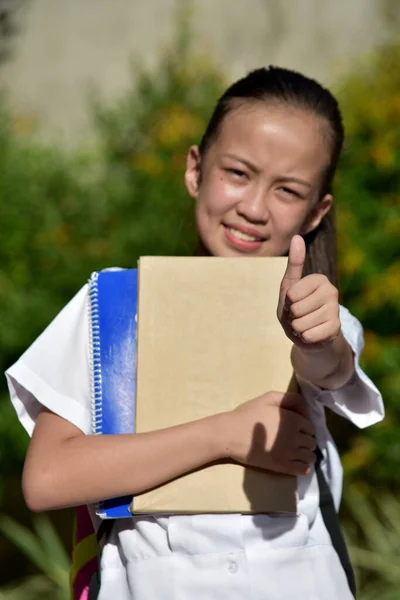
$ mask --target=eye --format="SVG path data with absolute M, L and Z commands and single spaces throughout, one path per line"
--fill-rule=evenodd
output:
M 286 186 L 282 186 L 278 189 L 281 191 L 286 195 L 289 196 L 301 199 L 304 199 L 304 196 L 297 191 L 291 188 L 285 187 Z
M 247 173 L 242 170 L 235 168 L 225 168 L 225 171 L 237 179 L 243 179 L 247 177 Z

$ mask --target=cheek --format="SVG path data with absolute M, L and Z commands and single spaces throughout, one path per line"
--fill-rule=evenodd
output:
M 222 175 L 217 175 L 201 184 L 197 201 L 197 211 L 200 213 L 205 213 L 211 216 L 215 215 L 216 216 L 222 215 L 231 210 L 240 199 L 242 193 L 240 189 L 228 183 Z
M 308 213 L 308 207 L 303 205 L 302 203 L 282 203 L 276 203 L 272 212 L 272 216 L 275 230 L 279 232 L 283 235 L 291 236 L 301 231 L 302 229 Z

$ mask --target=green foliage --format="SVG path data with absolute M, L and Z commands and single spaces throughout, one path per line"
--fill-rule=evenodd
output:
M 0 362 L 4 368 L 16 359 L 87 279 L 93 270 L 115 265 L 126 267 L 134 265 L 140 254 L 187 254 L 193 252 L 195 245 L 192 220 L 193 206 L 184 189 L 183 180 L 186 152 L 191 144 L 198 143 L 216 96 L 221 92 L 222 77 L 208 61 L 193 54 L 188 44 L 188 37 L 182 34 L 154 74 L 136 73 L 134 86 L 116 106 L 106 107 L 95 101 L 95 121 L 99 136 L 99 150 L 91 154 L 69 154 L 60 149 L 47 147 L 30 138 L 16 136 L 15 128 L 24 129 L 26 124 L 11 120 L 3 106 L 0 115 L 0 220 L 3 227 L 0 247 L 0 346 L 3 350 Z M 14 529 L 5 522 L 7 532 L 42 573 L 0 593 L 0 599 L 39 598 L 63 598 L 63 585 L 56 596 L 54 573 L 61 561 L 52 562 L 46 551 L 46 545 L 21 528 Z M 0 392 L 0 471 L 6 486 L 6 476 L 19 471 L 26 451 L 27 437 L 18 422 L 8 400 L 4 380 Z
M 38 516 L 34 522 L 35 533 L 22 526 L 16 521 L 3 515 L 0 519 L 0 532 L 15 544 L 31 563 L 37 567 L 39 574 L 33 576 L 0 590 L 0 600 L 34 600 L 38 599 L 47 600 L 69 600 L 70 596 L 69 575 L 70 562 L 63 546 L 49 520 L 44 516 Z
M 400 504 L 397 498 L 387 492 L 381 492 L 377 498 L 372 499 L 360 488 L 353 484 L 348 486 L 345 493 L 346 508 L 350 511 L 351 518 L 346 521 L 346 532 L 349 543 L 349 550 L 356 573 L 361 600 L 372 600 L 376 598 L 383 600 L 400 600 L 400 564 L 398 559 L 400 550 Z
M 187 254 L 193 252 L 192 202 L 185 191 L 182 180 L 187 149 L 193 143 L 199 142 L 214 101 L 222 90 L 223 80 L 215 66 L 193 54 L 184 27 L 175 47 L 166 54 L 158 69 L 150 75 L 135 69 L 135 86 L 113 107 L 94 102 L 95 121 L 100 144 L 95 153 L 70 153 L 15 135 L 15 123 L 4 108 L 0 111 L 0 222 L 3 228 L 0 244 L 0 340 L 2 368 L 12 363 L 95 270 L 114 265 L 133 266 L 140 254 Z M 382 50 L 375 60 L 346 81 L 340 94 L 349 138 L 337 184 L 340 266 L 343 301 L 361 320 L 366 328 L 366 349 L 363 365 L 384 394 L 389 413 L 383 424 L 358 434 L 341 424 L 336 433 L 343 447 L 347 448 L 344 462 L 348 477 L 396 486 L 400 451 L 398 431 L 400 420 L 400 193 L 400 49 L 396 46 Z M 348 506 L 352 517 L 347 519 L 348 534 L 352 542 L 352 553 L 360 571 L 364 600 L 377 596 L 385 600 L 397 600 L 399 581 L 397 564 L 400 510 L 396 500 L 383 495 L 379 507 L 365 503 L 355 487 L 348 490 Z M 17 600 L 21 597 L 63 598 L 67 561 L 45 521 L 37 521 L 35 535 L 4 519 L 1 527 L 29 557 L 41 573 L 17 589 L 0 592 L 0 599 Z M 4 380 L 0 392 L 0 471 L 4 477 L 21 468 L 27 440 L 8 403 Z
M 364 325 L 366 342 L 363 364 L 367 372 L 382 391 L 387 409 L 387 416 L 383 423 L 352 437 L 349 453 L 345 458 L 345 466 L 349 474 L 378 483 L 395 482 L 400 458 L 400 440 L 398 433 L 400 422 L 400 289 L 400 73 L 398 66 L 400 59 L 400 45 L 393 45 L 383 49 L 362 68 L 343 83 L 340 98 L 343 107 L 347 132 L 347 145 L 341 165 L 337 185 L 339 248 L 339 260 L 344 303 L 358 316 Z
M 194 251 L 193 205 L 183 186 L 183 174 L 188 146 L 199 141 L 216 96 L 221 90 L 221 76 L 213 65 L 192 53 L 185 36 L 179 36 L 177 46 L 168 51 L 156 73 L 136 72 L 136 86 L 114 107 L 105 107 L 95 102 L 95 120 L 98 131 L 100 151 L 87 155 L 80 152 L 72 156 L 58 149 L 45 147 L 34 140 L 16 136 L 4 111 L 0 123 L 0 220 L 2 227 L 0 250 L 0 343 L 4 368 L 17 358 L 86 280 L 92 271 L 110 266 L 134 266 L 140 254 L 190 254 Z M 8 416 L 1 426 L 0 467 L 2 472 L 20 465 L 26 448 L 26 437 L 11 416 L 3 382 L 0 397 L 0 413 Z

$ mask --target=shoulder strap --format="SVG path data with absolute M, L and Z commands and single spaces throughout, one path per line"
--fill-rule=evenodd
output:
M 70 579 L 71 589 L 71 598 L 74 600 L 82 600 L 87 597 L 87 592 L 91 579 L 97 568 L 96 551 L 96 537 L 95 532 L 88 510 L 87 506 L 79 506 L 75 508 L 74 521 L 74 529 L 72 550 Z
M 325 478 L 321 468 L 321 462 L 323 458 L 322 451 L 318 448 L 316 450 L 317 460 L 315 468 L 319 487 L 320 500 L 319 505 L 324 522 L 331 538 L 332 544 L 336 551 L 346 575 L 349 587 L 355 599 L 356 597 L 356 586 L 354 574 L 343 535 L 341 530 L 339 521 L 329 486 Z
M 101 581 L 101 554 L 103 546 L 110 534 L 114 523 L 114 519 L 104 519 L 101 523 L 98 530 L 96 535 L 97 557 L 97 570 L 93 575 L 90 582 L 88 596 L 87 600 L 97 600 L 100 591 Z

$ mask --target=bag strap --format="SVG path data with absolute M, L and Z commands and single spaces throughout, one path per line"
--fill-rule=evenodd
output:
M 100 591 L 101 579 L 101 554 L 103 546 L 110 534 L 114 523 L 114 519 L 104 519 L 101 523 L 97 532 L 96 537 L 97 561 L 97 570 L 93 575 L 91 579 L 89 587 L 88 600 L 97 600 Z
M 338 556 L 346 575 L 349 587 L 355 599 L 356 597 L 356 586 L 354 572 L 350 560 L 345 541 L 342 532 L 330 489 L 321 468 L 321 462 L 323 458 L 321 450 L 317 447 L 316 451 L 317 461 L 315 467 L 318 482 L 320 499 L 319 504 L 320 510 L 327 530 L 329 534 L 334 548 Z

